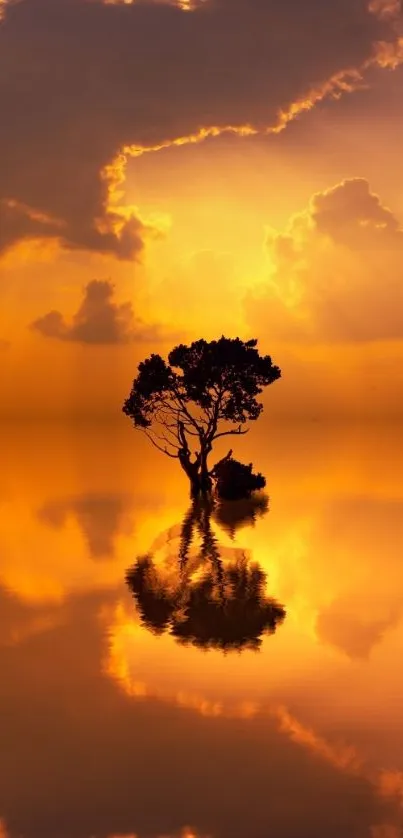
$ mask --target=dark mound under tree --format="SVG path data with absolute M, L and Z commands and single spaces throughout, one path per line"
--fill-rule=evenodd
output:
M 240 500 L 250 498 L 253 492 L 264 489 L 266 485 L 266 481 L 262 474 L 254 474 L 252 464 L 246 465 L 229 456 L 218 463 L 211 472 L 216 481 L 216 487 L 218 496 L 223 500 Z
M 273 364 L 270 356 L 260 356 L 257 347 L 257 340 L 244 341 L 222 337 L 216 341 L 198 340 L 189 346 L 179 345 L 170 352 L 167 363 L 160 355 L 154 354 L 140 364 L 130 395 L 123 405 L 123 412 L 131 418 L 135 427 L 147 435 L 155 447 L 168 456 L 178 459 L 190 482 L 193 497 L 211 491 L 214 469 L 210 469 L 208 460 L 215 442 L 221 437 L 242 435 L 249 431 L 245 423 L 259 419 L 263 407 L 258 399 L 265 388 L 281 377 L 281 370 Z

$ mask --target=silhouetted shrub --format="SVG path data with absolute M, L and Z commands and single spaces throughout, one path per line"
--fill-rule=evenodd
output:
M 253 492 L 264 489 L 266 485 L 266 481 L 261 473 L 253 474 L 253 464 L 246 465 L 232 458 L 228 458 L 217 465 L 214 476 L 216 480 L 216 491 L 219 498 L 223 500 L 242 500 L 250 498 Z

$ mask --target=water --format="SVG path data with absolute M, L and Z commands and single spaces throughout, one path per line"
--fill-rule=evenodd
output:
M 199 563 L 196 537 L 181 586 L 177 560 L 182 522 L 190 506 L 182 473 L 124 423 L 101 426 L 22 425 L 2 428 L 0 491 L 0 838 L 207 838 L 397 838 L 403 834 L 403 678 L 401 665 L 403 640 L 403 450 L 401 430 L 396 427 L 271 426 L 263 423 L 237 447 L 237 454 L 267 474 L 270 511 L 232 535 L 212 518 L 208 520 L 226 569 L 245 555 L 247 567 L 256 563 L 265 581 L 261 595 L 285 607 L 285 618 L 257 639 L 258 651 L 252 651 L 245 640 L 256 637 L 256 625 L 249 620 L 243 632 L 233 627 L 220 646 L 221 623 L 194 619 L 184 632 L 177 598 L 214 566 L 211 556 Z M 152 554 L 158 586 L 178 604 L 180 631 L 172 635 L 172 619 L 164 621 L 160 634 L 146 626 L 125 579 L 126 571 L 144 554 Z

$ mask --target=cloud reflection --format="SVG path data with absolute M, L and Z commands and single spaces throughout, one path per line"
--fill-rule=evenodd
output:
M 228 838 L 250 834 L 254 838 L 267 832 L 268 822 L 278 838 L 299 834 L 301 823 L 313 838 L 326 834 L 330 838 L 349 833 L 365 838 L 373 824 L 393 821 L 393 810 L 379 798 L 368 777 L 350 773 L 326 756 L 313 750 L 301 723 L 297 741 L 283 727 L 284 713 L 272 705 L 223 707 L 215 716 L 202 714 L 179 694 L 176 704 L 170 697 L 129 696 L 100 667 L 108 640 L 100 613 L 109 604 L 104 593 L 70 597 L 64 606 L 64 621 L 56 628 L 26 639 L 10 653 L 0 647 L 0 666 L 9 673 L 0 685 L 2 712 L 0 719 L 0 805 L 10 838 L 48 838 L 56 834 L 62 838 L 80 838 L 135 835 L 139 838 L 183 836 L 182 822 L 196 825 L 188 830 L 199 838 L 218 835 Z M 286 788 L 290 790 L 292 806 L 278 805 Z M 20 806 L 21 792 L 26 789 L 24 807 Z M 59 830 L 61 811 L 63 815 L 63 830 Z
M 132 498 L 125 494 L 88 493 L 81 495 L 48 502 L 38 512 L 39 519 L 57 529 L 61 529 L 65 524 L 69 516 L 73 515 L 77 521 L 87 542 L 91 557 L 96 560 L 110 559 L 114 552 L 114 542 L 119 533 L 130 534 L 132 525 L 128 512 L 132 504 Z
M 369 603 L 368 614 L 362 616 L 358 613 L 354 613 L 354 603 L 339 600 L 332 603 L 317 616 L 316 627 L 317 635 L 323 641 L 335 647 L 345 653 L 349 658 L 357 660 L 366 660 L 377 645 L 381 643 L 387 631 L 396 627 L 400 619 L 401 609 L 392 609 L 387 617 L 378 617 L 373 612 Z

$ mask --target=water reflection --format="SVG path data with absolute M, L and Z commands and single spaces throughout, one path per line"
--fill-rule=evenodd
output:
M 120 493 L 88 493 L 86 494 L 49 501 L 38 510 L 38 519 L 57 529 L 62 529 L 70 516 L 75 517 L 86 539 L 91 557 L 95 560 L 107 559 L 113 556 L 115 538 L 119 533 L 124 532 L 130 533 L 132 524 L 128 514 L 133 503 L 131 495 Z
M 98 427 L 1 429 L 0 447 L 0 835 L 9 838 L 162 838 L 267 838 L 398 838 L 402 835 L 403 767 L 403 677 L 399 665 L 403 647 L 402 485 L 403 449 L 401 429 L 325 428 L 277 428 L 246 444 L 240 457 L 255 460 L 270 477 L 270 515 L 257 515 L 254 524 L 224 528 L 217 506 L 208 518 L 224 569 L 245 558 L 247 568 L 257 562 L 275 601 L 286 605 L 288 615 L 279 629 L 261 645 L 260 654 L 223 654 L 220 647 L 203 654 L 193 642 L 181 643 L 167 630 L 157 635 L 144 627 L 123 576 L 135 558 L 149 552 L 168 592 L 178 584 L 179 550 L 191 530 L 180 523 L 187 503 L 187 487 L 174 467 L 161 471 L 160 456 L 136 447 L 130 427 Z M 219 580 L 212 549 L 195 524 L 183 562 L 183 572 L 195 585 L 207 570 Z
M 392 802 L 380 795 L 374 782 L 360 768 L 356 756 L 332 745 L 297 718 L 272 704 L 248 714 L 236 709 L 208 716 L 198 711 L 196 706 L 148 696 L 129 697 L 99 666 L 106 646 L 105 624 L 99 615 L 111 597 L 89 594 L 69 597 L 60 609 L 58 625 L 27 636 L 12 648 L 0 646 L 0 666 L 8 676 L 0 681 L 1 714 L 0 719 L 0 804 L 5 834 L 11 838 L 78 838 L 125 836 L 152 838 L 186 835 L 184 827 L 190 823 L 193 835 L 217 838 L 260 838 L 272 831 L 276 838 L 369 837 L 372 825 L 397 822 Z M 25 605 L 26 617 L 29 621 L 32 609 Z
M 368 602 L 368 607 L 363 609 L 361 603 L 352 601 L 347 596 L 334 601 L 317 616 L 316 629 L 318 637 L 324 642 L 342 652 L 353 661 L 366 661 L 382 642 L 388 632 L 396 628 L 401 618 L 403 607 L 397 604 L 390 603 L 386 610 L 386 614 L 382 614 L 382 608 L 381 603 Z
M 246 499 L 241 500 L 229 501 L 222 500 L 216 504 L 212 514 L 214 518 L 224 531 L 229 535 L 231 539 L 235 538 L 236 532 L 244 527 L 251 526 L 255 526 L 259 518 L 263 518 L 269 510 L 269 501 L 267 496 L 263 493 L 259 492 Z
M 127 582 L 136 602 L 142 622 L 148 629 L 158 634 L 168 631 L 178 641 L 185 644 L 190 643 L 204 650 L 219 649 L 225 652 L 233 650 L 259 649 L 264 635 L 273 634 L 285 617 L 285 610 L 282 605 L 266 595 L 266 574 L 256 562 L 251 562 L 245 551 L 232 548 L 221 549 L 213 531 L 211 519 L 216 503 L 214 499 L 193 502 L 183 520 L 177 553 L 170 554 L 167 561 L 169 572 L 156 561 L 151 553 L 139 558 L 126 574 Z M 246 511 L 244 506 L 241 519 L 235 514 L 233 522 L 241 520 L 245 523 Z M 250 508 L 253 519 L 254 506 L 252 502 Z M 168 532 L 167 542 L 172 541 Z M 197 547 L 197 535 L 200 542 Z

